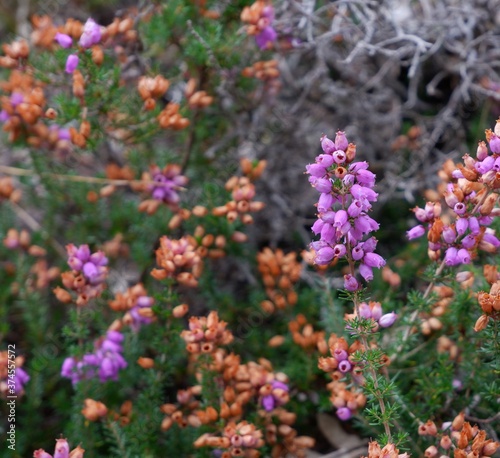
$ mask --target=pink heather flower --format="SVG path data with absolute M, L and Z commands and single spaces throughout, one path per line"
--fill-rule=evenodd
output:
M 376 303 L 372 303 L 371 312 L 372 318 L 376 321 L 377 321 L 381 318 L 382 314 L 382 307 L 380 303 L 378 302 L 374 302 Z
M 68 458 L 69 456 L 69 445 L 66 439 L 60 438 L 61 439 L 56 439 L 56 444 L 54 454 L 54 458 Z
M 443 230 L 442 236 L 444 241 L 449 244 L 453 243 L 456 239 L 457 234 L 453 227 L 449 226 L 446 226 Z
M 370 306 L 365 302 L 361 302 L 363 303 L 359 304 L 359 314 L 361 318 L 363 318 L 367 319 L 372 318 L 372 314 Z
M 485 142 L 482 141 L 478 143 L 478 145 L 476 153 L 477 160 L 480 161 L 484 160 L 488 155 L 488 150 L 486 146 Z
M 406 232 L 408 240 L 412 240 L 418 238 L 424 235 L 425 233 L 425 228 L 421 225 L 419 225 L 414 227 Z
M 319 198 L 317 206 L 318 212 L 323 213 L 321 212 L 325 212 L 329 210 L 333 204 L 333 196 L 329 193 L 322 193 Z
M 69 74 L 71 74 L 75 71 L 77 67 L 79 62 L 79 57 L 75 54 L 70 54 L 67 59 L 65 68 L 65 72 Z
M 324 164 L 318 164 L 314 163 L 316 164 L 310 164 L 306 165 L 306 172 L 311 175 L 311 176 L 320 178 L 324 176 L 326 174 L 326 170 L 325 166 L 322 165 Z
M 69 35 L 61 33 L 57 33 L 55 36 L 55 39 L 60 46 L 64 48 L 69 48 L 73 45 L 73 41 L 71 37 Z
M 334 249 L 328 246 L 326 246 L 318 250 L 315 260 L 316 264 L 321 265 L 326 265 L 334 258 L 335 254 Z
M 24 101 L 24 95 L 19 92 L 15 91 L 11 94 L 10 98 L 10 102 L 13 108 L 20 104 Z
M 334 159 L 332 155 L 328 154 L 320 154 L 316 159 L 317 163 L 324 167 L 324 168 L 328 168 L 334 163 Z
M 492 135 L 491 139 L 490 137 L 489 145 L 492 152 L 493 153 L 497 154 L 500 153 L 500 138 L 496 135 Z
M 335 349 L 333 355 L 337 361 L 341 362 L 342 361 L 347 360 L 348 356 L 348 354 L 345 350 L 341 349 Z
M 346 155 L 344 151 L 341 150 L 337 150 L 333 152 L 332 156 L 335 163 L 340 164 L 344 163 L 346 160 Z
M 459 215 L 463 215 L 466 211 L 466 205 L 462 202 L 458 202 L 454 207 L 453 209 L 456 214 Z
M 320 235 L 320 241 L 310 245 L 316 252 L 316 263 L 325 264 L 335 258 L 347 256 L 349 261 L 362 262 L 359 273 L 368 281 L 373 279 L 372 267 L 381 268 L 385 263 L 382 257 L 375 253 L 376 239 L 372 237 L 363 243 L 364 235 L 379 229 L 379 224 L 366 213 L 372 208 L 371 202 L 377 201 L 378 194 L 372 189 L 375 183 L 375 174 L 369 171 L 367 162 L 352 163 L 356 153 L 355 145 L 348 143 L 344 133 L 339 131 L 336 135 L 334 143 L 326 136 L 321 137 L 321 146 L 325 154 L 318 155 L 314 164 L 309 164 L 306 168 L 311 185 L 321 193 L 318 204 L 318 218 L 312 227 L 313 232 Z M 350 291 L 356 291 L 361 287 L 353 274 L 344 276 L 344 286 Z
M 350 371 L 352 367 L 351 363 L 346 359 L 343 360 L 338 363 L 338 368 L 340 372 L 345 373 Z
M 348 274 L 344 276 L 344 288 L 348 291 L 349 291 L 353 292 L 358 290 L 359 288 L 359 284 L 355 277 L 354 277 L 350 274 Z
M 33 456 L 35 458 L 54 458 L 50 454 L 46 452 L 42 449 L 37 449 L 39 450 L 34 451 Z
M 345 245 L 339 244 L 338 244 L 334 246 L 334 257 L 341 258 L 345 256 L 347 250 L 346 249 Z
M 463 248 L 467 249 L 471 249 L 476 245 L 476 241 L 475 237 L 471 234 L 469 234 L 462 239 L 461 244 Z
M 325 135 L 324 134 L 321 138 L 321 146 L 324 152 L 331 155 L 336 149 L 334 142 Z
M 458 251 L 457 249 L 453 247 L 449 247 L 446 251 L 445 256 L 445 264 L 448 266 L 452 266 L 456 265 L 460 262 L 459 261 L 457 257 Z
M 387 262 L 381 256 L 375 253 L 369 252 L 370 253 L 366 253 L 363 259 L 363 262 L 370 267 L 380 268 L 384 266 Z
M 79 45 L 87 49 L 94 45 L 99 43 L 101 39 L 101 28 L 92 18 L 88 18 L 84 26 L 83 31 L 79 41 Z
M 457 220 L 455 226 L 456 230 L 459 235 L 462 235 L 467 231 L 469 223 L 467 218 L 457 218 Z
M 471 260 L 470 254 L 467 249 L 463 248 L 460 248 L 457 253 L 457 257 L 458 263 L 464 264 L 468 264 L 472 261 Z
M 359 267 L 359 272 L 362 277 L 368 282 L 372 280 L 373 280 L 373 272 L 372 267 L 369 266 L 363 263 L 361 263 Z
M 393 325 L 397 318 L 397 315 L 393 312 L 382 315 L 378 321 L 379 325 L 384 328 L 385 328 L 389 327 Z
M 0 112 L 0 122 L 6 122 L 10 117 L 10 115 L 6 111 L 2 109 Z
M 350 419 L 352 417 L 352 413 L 350 409 L 346 407 L 338 408 L 336 413 L 339 419 L 343 420 L 341 421 L 346 421 Z
M 275 30 L 272 26 L 266 26 L 260 33 L 255 36 L 255 40 L 257 45 L 261 50 L 271 48 L 272 44 L 277 38 L 277 34 Z
M 335 147 L 336 149 L 346 151 L 346 150 L 348 146 L 348 142 L 344 132 L 339 130 L 336 134 L 335 141 Z
M 332 186 L 330 179 L 326 178 L 320 178 L 316 180 L 315 185 L 316 190 L 322 193 L 326 193 L 331 192 Z
M 61 376 L 71 379 L 73 385 L 84 379 L 89 379 L 98 376 L 101 382 L 105 382 L 109 380 L 118 380 L 118 374 L 120 370 L 127 367 L 127 363 L 122 355 L 123 349 L 121 344 L 124 338 L 120 332 L 116 331 L 108 331 L 105 338 L 102 338 L 96 341 L 96 349 L 94 353 L 85 354 L 80 362 L 73 357 L 66 358 L 61 369 Z

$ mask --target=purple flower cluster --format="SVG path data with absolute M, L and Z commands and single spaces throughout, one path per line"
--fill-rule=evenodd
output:
M 93 353 L 87 354 L 79 361 L 74 357 L 69 357 L 65 359 L 61 371 L 63 377 L 71 379 L 72 383 L 75 384 L 84 379 L 90 379 L 98 376 L 101 382 L 105 382 L 109 380 L 117 381 L 119 371 L 127 367 L 127 363 L 122 355 L 123 349 L 122 344 L 124 337 L 119 331 L 108 331 L 105 338 L 99 339 L 96 343 L 96 349 Z
M 413 211 L 420 224 L 407 231 L 407 238 L 411 240 L 423 236 L 427 231 L 428 237 L 429 256 L 434 260 L 440 259 L 441 250 L 445 250 L 444 261 L 447 266 L 452 266 L 470 263 L 476 250 L 480 249 L 492 253 L 497 251 L 500 246 L 500 241 L 490 227 L 495 216 L 500 216 L 500 209 L 495 207 L 498 195 L 489 191 L 500 189 L 500 122 L 496 122 L 495 133 L 487 130 L 487 135 L 492 156 L 490 155 L 485 142 L 479 142 L 475 159 L 466 154 L 463 158 L 465 165 L 460 165 L 451 173 L 456 183 L 448 183 L 444 195 L 445 202 L 453 217 L 453 223 L 445 224 L 440 217 L 442 211 L 441 204 L 429 202 L 422 208 L 416 207 Z
M 272 411 L 277 407 L 283 404 L 288 400 L 288 396 L 289 388 L 287 384 L 280 381 L 276 380 L 271 383 L 270 392 L 269 394 L 266 394 L 261 397 L 261 403 L 264 409 L 268 412 Z M 262 388 L 265 389 L 265 387 Z
M 320 240 L 310 243 L 315 252 L 315 263 L 319 265 L 328 265 L 333 259 L 346 258 L 351 266 L 359 262 L 359 272 L 366 282 L 373 279 L 373 268 L 380 268 L 385 265 L 385 260 L 374 252 L 378 241 L 373 237 L 363 240 L 369 233 L 378 230 L 379 224 L 367 214 L 379 195 L 373 190 L 376 175 L 369 171 L 367 162 L 353 162 L 356 154 L 355 144 L 349 144 L 344 133 L 339 131 L 333 141 L 324 135 L 320 141 L 324 153 L 316 157 L 315 163 L 306 166 L 306 172 L 310 175 L 309 182 L 321 194 L 317 205 L 318 218 L 312 227 L 313 232 L 320 235 Z M 360 289 L 360 284 L 352 274 L 344 276 L 344 287 L 351 292 Z
M 96 23 L 92 18 L 89 18 L 84 25 L 82 34 L 78 43 L 82 48 L 87 49 L 99 43 L 102 37 L 101 26 Z M 75 71 L 79 63 L 79 58 L 77 54 L 70 54 L 66 61 L 65 72 L 71 74 Z M 63 48 L 67 49 L 73 46 L 73 40 L 68 34 L 58 33 L 55 36 L 55 40 Z
M 161 201 L 169 205 L 177 205 L 180 199 L 177 190 L 188 183 L 188 178 L 181 174 L 181 167 L 176 164 L 170 164 L 161 169 L 156 166 L 151 167 L 152 180 L 159 184 L 155 185 L 151 185 L 149 189 L 153 199 Z
M 94 286 L 102 283 L 105 281 L 108 271 L 106 267 L 108 260 L 102 251 L 91 253 L 88 245 L 84 244 L 77 247 L 73 244 L 68 244 L 66 247 L 68 255 L 68 266 L 74 271 L 81 272 L 88 282 L 89 284 Z
M 393 312 L 382 314 L 382 305 L 378 302 L 371 302 L 369 303 L 363 302 L 359 304 L 359 311 L 360 317 L 367 319 L 373 319 L 379 326 L 383 328 L 387 328 L 393 325 L 397 318 L 397 314 Z
M 150 308 L 154 304 L 154 299 L 149 296 L 141 296 L 137 298 L 134 306 L 130 310 L 129 312 L 131 319 L 130 327 L 135 331 L 138 331 L 142 325 L 146 325 L 152 323 L 153 319 L 147 316 L 143 316 L 141 313 L 141 310 Z

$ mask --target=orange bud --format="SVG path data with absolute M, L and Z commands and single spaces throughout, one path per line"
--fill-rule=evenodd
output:
M 146 369 L 150 369 L 154 367 L 155 363 L 153 359 L 151 358 L 143 357 L 139 357 L 137 361 L 137 362 L 142 368 Z

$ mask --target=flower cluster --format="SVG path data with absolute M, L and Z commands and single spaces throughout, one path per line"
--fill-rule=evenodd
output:
M 315 252 L 315 263 L 321 265 L 326 265 L 335 259 L 346 258 L 351 269 L 350 273 L 344 276 L 344 287 L 349 291 L 357 291 L 361 287 L 354 275 L 354 265 L 359 262 L 359 272 L 366 282 L 373 279 L 373 268 L 382 268 L 385 264 L 385 260 L 375 252 L 377 241 L 373 236 L 363 241 L 366 235 L 378 229 L 380 224 L 367 215 L 379 195 L 373 190 L 375 183 L 375 175 L 369 171 L 367 162 L 353 162 L 356 155 L 356 148 L 354 144 L 349 144 L 344 133 L 338 131 L 334 142 L 324 135 L 320 141 L 324 153 L 318 156 L 315 163 L 307 165 L 306 170 L 310 176 L 309 180 L 311 184 L 321 194 L 317 206 L 318 218 L 312 227 L 313 232 L 320 235 L 320 241 L 312 242 L 311 247 Z
M 162 202 L 169 206 L 173 211 L 177 211 L 180 198 L 178 192 L 188 181 L 187 177 L 181 174 L 181 167 L 176 164 L 168 164 L 162 169 L 155 165 L 150 167 L 150 172 L 142 174 L 142 180 L 155 182 L 151 184 L 140 187 L 150 192 L 151 198 L 140 203 L 139 211 L 145 211 L 149 214 L 153 214 Z
M 422 236 L 427 232 L 430 259 L 439 260 L 444 249 L 444 263 L 448 266 L 453 266 L 461 264 L 469 264 L 478 249 L 492 253 L 496 252 L 500 246 L 500 241 L 496 236 L 494 230 L 489 227 L 496 216 L 500 215 L 500 210 L 496 205 L 498 198 L 498 194 L 494 192 L 500 188 L 500 119 L 495 126 L 495 133 L 487 129 L 486 136 L 492 154 L 489 154 L 488 148 L 485 142 L 480 142 L 476 152 L 476 160 L 468 155 L 463 156 L 464 164 L 458 164 L 457 168 L 451 174 L 455 182 L 448 183 L 444 195 L 446 205 L 450 211 L 454 222 L 446 224 L 441 217 L 442 207 L 439 202 L 428 202 L 423 209 L 418 207 L 414 209 L 415 215 L 421 224 L 414 227 L 407 232 L 407 237 L 411 240 Z
M 253 218 L 249 213 L 263 210 L 265 203 L 258 201 L 252 201 L 256 193 L 255 186 L 247 176 L 241 177 L 233 176 L 226 182 L 225 187 L 226 190 L 231 191 L 232 200 L 228 202 L 223 206 L 216 207 L 212 210 L 212 214 L 216 216 L 225 216 L 231 222 L 235 222 L 238 218 L 245 224 L 249 224 L 253 223 Z
M 393 443 L 387 443 L 382 449 L 376 440 L 369 443 L 368 452 L 368 457 L 361 457 L 364 458 L 409 458 L 408 453 L 404 453 L 400 454 L 399 451 Z
M 357 316 L 357 311 L 359 311 L 359 317 L 366 319 L 370 319 L 374 322 L 375 326 L 372 328 L 373 332 L 377 331 L 379 327 L 387 328 L 393 325 L 397 318 L 397 315 L 393 312 L 383 314 L 382 307 L 379 302 L 370 301 L 369 303 L 363 302 L 358 305 L 358 309 L 352 314 L 346 314 L 345 319 L 347 321 L 351 320 Z M 346 328 L 349 329 L 349 324 Z
M 13 395 L 10 391 L 13 387 L 16 395 L 20 395 L 24 393 L 24 386 L 30 379 L 30 377 L 22 367 L 24 363 L 24 356 L 18 356 L 13 360 L 9 358 L 9 351 L 0 351 L 0 393 L 2 396 Z M 12 372 L 12 367 L 15 367 L 14 372 Z
M 477 426 L 471 426 L 469 422 L 465 422 L 465 414 L 462 412 L 454 418 L 453 422 L 447 422 L 443 423 L 439 431 L 434 422 L 430 420 L 425 423 L 420 425 L 418 429 L 418 434 L 422 436 L 430 436 L 435 438 L 439 441 L 434 445 L 429 446 L 425 451 L 425 456 L 431 458 L 448 458 L 452 456 L 455 458 L 466 458 L 472 456 L 477 456 L 486 457 L 493 456 L 500 447 L 500 443 L 491 439 L 487 439 L 486 431 L 482 430 Z
M 182 285 L 194 287 L 198 284 L 197 278 L 201 275 L 202 266 L 202 262 L 201 258 L 197 252 L 197 245 L 195 240 L 191 237 L 185 236 L 178 240 L 169 239 L 166 235 L 160 238 L 160 246 L 156 251 L 156 260 L 160 268 L 153 269 L 150 275 L 159 280 L 167 278 L 173 278 Z
M 61 371 L 63 377 L 71 379 L 72 383 L 75 384 L 84 379 L 90 379 L 97 376 L 101 382 L 105 382 L 109 380 L 118 380 L 118 374 L 120 370 L 127 367 L 127 363 L 122 354 L 123 350 L 122 343 L 125 337 L 118 331 L 108 331 L 106 337 L 98 339 L 95 344 L 95 352 L 86 354 L 79 360 L 74 357 L 69 357 L 65 359 Z
M 303 349 L 309 351 L 314 351 L 317 347 L 321 353 L 324 354 L 327 352 L 327 344 L 325 340 L 325 331 L 315 331 L 312 324 L 308 322 L 306 317 L 302 314 L 298 314 L 294 320 L 290 321 L 288 327 L 293 339 L 294 343 L 298 345 Z
M 174 423 L 183 428 L 189 425 L 195 427 L 199 427 L 202 423 L 197 413 L 200 403 L 201 402 L 195 398 L 201 393 L 201 385 L 196 385 L 183 390 L 178 390 L 177 395 L 177 403 L 169 403 L 163 404 L 160 408 L 161 412 L 166 415 L 162 421 L 161 426 L 162 431 L 166 431 L 171 428 Z
M 243 9 L 240 17 L 242 21 L 249 24 L 246 28 L 247 34 L 255 36 L 257 46 L 261 49 L 268 49 L 272 47 L 273 42 L 277 40 L 277 35 L 276 31 L 272 26 L 274 19 L 274 8 L 264 0 L 258 0 L 250 6 Z
M 68 289 L 76 292 L 78 296 L 75 303 L 79 306 L 85 305 L 92 298 L 98 297 L 104 289 L 108 271 L 107 266 L 108 260 L 102 251 L 91 253 L 89 246 L 85 244 L 78 247 L 73 244 L 68 244 L 66 247 L 68 255 L 68 264 L 72 270 L 61 274 L 63 285 Z M 68 303 L 72 301 L 71 293 L 59 287 L 53 290 L 57 298 L 63 302 Z
M 187 345 L 187 350 L 191 353 L 195 354 L 202 353 L 212 353 L 221 345 L 226 345 L 233 341 L 233 336 L 231 332 L 226 329 L 227 322 L 220 320 L 216 311 L 211 311 L 207 317 L 191 317 L 189 320 L 189 330 L 183 330 L 180 335 L 185 341 Z
M 161 75 L 157 75 L 154 77 L 149 77 L 143 76 L 139 79 L 138 84 L 138 91 L 141 97 L 144 101 L 144 108 L 147 110 L 153 110 L 156 105 L 155 99 L 162 97 L 166 92 L 170 85 L 169 81 Z
M 490 319 L 496 320 L 500 320 L 500 279 L 491 285 L 489 293 L 483 292 L 479 292 L 477 296 L 478 302 L 483 313 L 476 322 L 474 329 L 477 332 L 485 328 L 487 325 Z
M 88 49 L 97 44 L 101 41 L 102 35 L 101 26 L 96 23 L 92 18 L 89 18 L 84 25 L 78 43 L 79 46 L 84 49 Z M 65 33 L 57 32 L 54 37 L 55 41 L 62 47 L 67 49 L 73 47 L 73 40 L 71 36 Z M 76 69 L 79 63 L 79 58 L 77 54 L 71 54 L 67 57 L 65 69 L 66 73 L 72 74 Z
M 332 403 L 337 409 L 337 416 L 342 420 L 348 420 L 356 410 L 363 407 L 366 402 L 366 396 L 352 387 L 348 389 L 346 384 L 339 381 L 348 374 L 351 374 L 353 381 L 360 385 L 364 384 L 364 378 L 362 374 L 362 368 L 355 362 L 353 357 L 355 352 L 363 349 L 362 345 L 358 340 L 349 346 L 347 342 L 344 338 L 331 334 L 328 340 L 328 345 L 330 352 L 330 356 L 326 357 L 320 357 L 318 361 L 318 368 L 330 374 L 333 380 L 327 385 L 331 392 L 331 399 Z
M 83 458 L 85 450 L 79 445 L 74 449 L 70 453 L 70 448 L 66 438 L 56 439 L 56 444 L 53 456 L 41 448 L 33 452 L 33 457 L 36 458 Z
M 236 456 L 243 456 L 249 458 L 254 458 L 259 456 L 259 452 L 257 449 L 264 446 L 264 441 L 262 438 L 262 431 L 256 428 L 256 426 L 246 421 L 242 421 L 238 423 L 230 422 L 224 429 L 222 437 L 216 436 L 206 433 L 199 437 L 194 444 L 196 448 L 208 446 L 221 449 L 225 451 L 221 454 L 221 458 L 228 458 Z
M 117 293 L 114 300 L 109 301 L 108 303 L 111 309 L 115 311 L 125 311 L 126 313 L 122 320 L 122 323 L 129 324 L 134 331 L 138 331 L 141 325 L 150 324 L 154 318 L 154 313 L 151 308 L 154 302 L 154 299 L 148 295 L 143 285 L 139 283 L 130 288 L 129 287 L 125 293 Z
M 291 306 L 296 305 L 298 297 L 293 285 L 299 280 L 302 269 L 301 264 L 297 261 L 295 252 L 291 252 L 285 255 L 282 250 L 278 249 L 274 251 L 267 247 L 257 254 L 258 269 L 261 274 L 266 293 L 269 299 L 262 302 L 261 306 L 265 311 L 269 313 L 273 312 L 275 308 L 283 309 L 287 306 Z

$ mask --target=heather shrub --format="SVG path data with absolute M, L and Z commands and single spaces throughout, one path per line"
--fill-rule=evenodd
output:
M 0 236 L 0 387 L 4 456 L 66 457 L 119 456 L 140 457 L 173 456 L 487 457 L 498 453 L 500 276 L 498 271 L 500 160 L 498 57 L 493 4 L 474 2 L 462 6 L 403 3 L 392 11 L 389 3 L 214 2 L 181 0 L 118 8 L 89 3 L 74 18 L 61 8 L 39 5 L 18 24 L 20 35 L 4 40 L 0 60 Z

